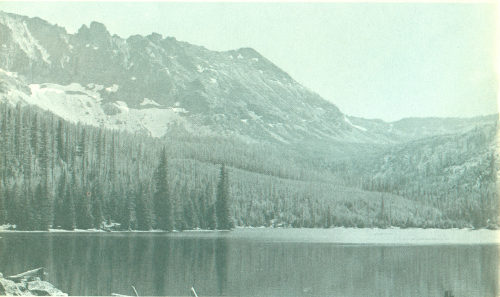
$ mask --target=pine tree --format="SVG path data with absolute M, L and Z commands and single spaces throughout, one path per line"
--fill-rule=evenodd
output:
M 113 185 L 112 188 L 108 202 L 108 213 L 109 217 L 108 220 L 110 223 L 112 219 L 113 220 L 117 221 L 120 216 L 120 211 L 119 207 L 121 204 L 120 197 L 118 192 Z
M 6 207 L 4 199 L 3 190 L 3 146 L 4 145 L 0 144 L 0 225 L 7 223 L 7 214 Z M 2 132 L 2 127 L 3 126 L 0 126 L 0 139 L 2 139 L 3 130 Z
M 46 122 L 42 126 L 41 134 L 40 149 L 40 161 L 39 159 L 41 176 L 40 191 L 36 192 L 39 194 L 34 198 L 40 200 L 40 218 L 38 230 L 48 230 L 53 220 L 52 201 L 51 192 L 49 188 L 49 145 L 48 132 Z
M 96 180 L 93 185 L 92 190 L 92 196 L 91 194 L 92 200 L 92 210 L 93 224 L 95 228 L 101 228 L 102 223 L 104 220 L 102 207 L 103 201 L 102 195 L 103 196 L 102 190 L 100 182 Z
M 81 159 L 81 184 L 84 185 L 86 184 L 86 178 L 87 170 L 86 172 L 87 166 L 87 154 L 88 156 L 86 137 L 86 129 L 82 128 L 81 136 L 77 146 L 77 150 L 76 153 Z
M 154 197 L 154 203 L 156 220 L 157 228 L 162 230 L 169 231 L 173 230 L 174 220 L 172 204 L 170 193 L 168 178 L 168 163 L 166 155 L 166 150 L 163 148 L 160 155 L 160 160 L 157 169 L 155 177 L 156 181 L 156 189 Z
M 85 192 L 85 191 L 78 196 L 78 200 L 76 204 L 76 224 L 77 228 L 82 229 L 89 229 L 93 228 L 93 221 L 94 221 L 91 210 L 91 192 Z
M 229 188 L 229 183 L 227 169 L 223 163 L 220 170 L 219 181 L 217 189 L 217 193 L 215 207 L 216 219 L 216 223 L 217 229 L 222 230 L 229 230 L 234 228 L 234 224 L 230 216 L 229 201 L 230 197 Z
M 152 215 L 148 197 L 143 184 L 139 184 L 137 191 L 136 198 L 136 210 L 137 226 L 138 230 L 148 231 L 152 229 Z
M 206 217 L 206 223 L 207 229 L 214 230 L 216 229 L 216 219 L 215 208 L 215 204 L 209 204 L 211 205 L 207 208 Z
M 31 126 L 30 141 L 31 147 L 33 150 L 33 154 L 35 157 L 38 156 L 38 152 L 39 134 L 39 124 L 38 113 L 35 113 L 32 120 Z
M 33 218 L 32 219 L 32 224 L 33 230 L 44 230 L 43 227 L 42 220 L 43 212 L 41 211 L 42 207 L 42 198 L 41 198 L 44 194 L 44 192 L 43 187 L 41 183 L 37 183 L 36 188 L 35 186 L 34 194 L 31 198 L 31 201 L 27 203 L 30 204 L 32 208 L 37 210 L 34 214 Z
M 62 211 L 61 224 L 62 229 L 69 230 L 74 230 L 76 223 L 75 204 L 74 206 L 73 194 L 69 185 L 67 183 L 64 190 L 64 191 L 62 207 L 63 213 Z
M 21 105 L 19 102 L 16 106 L 15 113 L 14 134 L 14 146 L 16 150 L 16 157 L 20 158 L 19 157 L 21 154 L 21 137 L 22 137 L 21 133 L 22 123 L 22 118 Z
M 59 159 L 65 162 L 67 162 L 65 150 L 65 142 L 64 127 L 63 120 L 59 118 L 58 122 L 56 136 L 56 142 L 57 154 Z
M 20 197 L 19 206 L 19 218 L 17 224 L 17 228 L 15 229 L 22 230 L 35 230 L 35 224 L 34 219 L 36 210 L 31 203 L 32 201 L 32 197 L 31 188 L 25 187 L 23 195 Z
M 204 192 L 205 193 L 200 193 L 198 196 L 198 210 L 199 226 L 202 230 L 207 228 L 207 198 L 212 196 L 212 190 L 209 183 L 208 182 Z M 209 202 L 212 199 L 210 198 Z
M 185 228 L 188 229 L 192 229 L 196 227 L 197 223 L 195 209 L 192 198 L 190 197 L 186 197 L 183 201 L 183 219 L 185 223 Z
M 186 229 L 186 223 L 184 219 L 184 208 L 183 204 L 182 193 L 181 196 L 176 198 L 175 203 L 174 215 L 175 221 L 174 219 L 175 225 L 175 230 L 180 231 L 182 231 Z
M 3 194 L 1 183 L 2 184 L 1 178 L 0 180 L 0 225 L 7 223 L 7 212 Z
M 121 209 L 121 214 L 119 222 L 122 230 L 131 230 L 135 229 L 134 206 L 133 199 L 135 198 L 135 194 L 132 189 L 129 189 L 125 197 L 124 202 Z
M 62 218 L 64 217 L 66 210 L 63 206 L 66 192 L 67 185 L 66 176 L 66 172 L 63 172 L 60 176 L 58 181 L 56 195 L 54 201 L 54 222 L 53 227 L 57 228 L 62 225 Z

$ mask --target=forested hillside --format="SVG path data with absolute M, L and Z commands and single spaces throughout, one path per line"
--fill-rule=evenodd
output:
M 252 159 L 252 154 L 260 154 L 258 149 L 216 139 L 206 139 L 195 144 L 192 140 L 158 139 L 92 127 L 72 124 L 30 106 L 23 107 L 1 104 L 2 170 L 1 222 L 17 225 L 20 230 L 35 230 L 52 228 L 99 228 L 119 222 L 121 229 L 136 229 L 147 230 L 159 227 L 158 200 L 155 195 L 162 186 L 158 182 L 158 171 L 161 167 L 162 149 L 166 147 L 168 197 L 172 213 L 171 220 L 175 229 L 216 228 L 216 208 L 215 203 L 220 176 L 220 163 L 226 163 L 229 192 L 230 216 L 235 224 L 241 226 L 282 226 L 305 227 L 355 226 L 360 227 L 413 226 L 428 227 L 467 226 L 470 222 L 465 219 L 449 219 L 436 207 L 393 194 L 368 191 L 345 186 L 333 174 L 323 175 L 308 168 L 285 167 L 287 154 L 280 158 L 274 153 L 268 154 L 270 164 L 261 161 L 267 157 Z M 268 165 L 277 165 L 276 171 L 268 170 Z
M 216 198 L 220 181 L 220 164 L 226 164 L 231 221 L 240 226 L 277 226 L 310 227 L 352 226 L 359 227 L 386 226 L 417 227 L 436 227 L 495 226 L 497 205 L 493 203 L 495 192 L 493 176 L 482 176 L 481 190 L 474 192 L 472 182 L 457 181 L 461 188 L 453 193 L 459 196 L 444 195 L 442 179 L 461 178 L 446 171 L 444 178 L 440 166 L 466 166 L 471 158 L 476 160 L 474 170 L 492 173 L 493 156 L 489 148 L 494 134 L 494 126 L 474 130 L 466 134 L 483 140 L 469 139 L 475 145 L 467 148 L 463 135 L 424 141 L 418 146 L 414 145 L 391 149 L 381 165 L 375 161 L 356 165 L 355 161 L 343 162 L 344 170 L 326 169 L 315 169 L 304 164 L 293 150 L 280 156 L 277 148 L 252 146 L 216 138 L 194 139 L 161 139 L 69 123 L 49 113 L 30 106 L 2 104 L 0 108 L 2 176 L 1 180 L 0 217 L 2 223 L 14 224 L 21 230 L 44 230 L 50 228 L 79 229 L 98 228 L 113 225 L 118 229 L 133 229 L 148 230 L 162 226 L 158 194 L 166 189 L 168 202 L 167 212 L 173 229 L 216 228 Z M 432 159 L 443 146 L 454 148 L 443 155 L 443 159 Z M 412 162 L 421 166 L 414 169 L 400 160 L 410 153 Z M 157 177 L 163 165 L 166 183 L 162 185 Z M 429 159 L 423 169 L 417 156 Z M 480 221 L 472 210 L 482 210 Z M 462 141 L 465 146 L 454 146 L 453 141 Z M 407 179 L 396 178 L 406 174 Z M 418 170 L 429 171 L 425 175 Z M 445 185 L 453 184 L 445 180 Z
M 467 132 L 441 136 L 436 136 L 395 146 L 377 157 L 363 158 L 351 164 L 343 163 L 335 169 L 348 173 L 343 176 L 350 185 L 357 185 L 366 190 L 392 193 L 442 209 L 444 215 L 452 221 L 461 220 L 472 223 L 476 227 L 495 227 L 498 223 L 499 206 L 498 195 L 498 176 L 499 168 L 497 135 L 498 131 L 497 121 L 479 126 Z
M 0 12 L 0 224 L 10 224 L 21 230 L 112 228 L 117 229 L 224 229 L 239 226 L 329 227 L 333 226 L 380 227 L 497 227 L 499 211 L 497 178 L 498 164 L 498 114 L 471 118 L 413 118 L 390 122 L 346 115 L 336 106 L 300 84 L 276 65 L 251 48 L 223 51 L 214 51 L 154 33 L 146 36 L 136 35 L 125 38 L 110 34 L 104 24 L 93 22 L 73 34 L 45 20 Z

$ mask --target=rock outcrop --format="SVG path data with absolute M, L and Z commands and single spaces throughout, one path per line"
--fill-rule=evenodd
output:
M 67 294 L 61 291 L 48 282 L 43 280 L 44 273 L 42 267 L 37 269 L 33 270 L 13 276 L 5 277 L 0 272 L 0 296 L 67 296 Z

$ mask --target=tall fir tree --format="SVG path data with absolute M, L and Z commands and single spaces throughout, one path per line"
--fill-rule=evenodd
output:
M 207 229 L 214 230 L 216 229 L 216 221 L 215 208 L 215 204 L 213 203 L 209 205 L 208 209 L 207 207 L 206 218 L 206 223 Z
M 159 164 L 157 168 L 155 176 L 155 180 L 156 190 L 154 196 L 154 203 L 156 222 L 156 227 L 161 230 L 169 231 L 173 230 L 174 224 L 174 216 L 171 198 L 170 193 L 168 177 L 168 163 L 166 153 L 166 149 L 162 148 L 160 156 Z
M 40 219 L 38 229 L 41 230 L 47 230 L 50 228 L 53 218 L 52 202 L 51 191 L 49 187 L 49 163 L 50 153 L 48 132 L 48 128 L 46 123 L 44 122 L 41 127 L 40 154 L 40 160 L 39 160 L 41 176 L 40 191 L 35 199 L 38 199 L 40 202 Z
M 217 193 L 215 206 L 216 220 L 216 225 L 217 229 L 222 230 L 229 230 L 234 228 L 234 224 L 231 218 L 230 213 L 230 199 L 229 184 L 228 173 L 226 168 L 224 164 L 222 164 L 220 170 L 219 180 L 217 189 Z
M 66 172 L 62 172 L 60 176 L 57 185 L 56 194 L 54 198 L 54 222 L 53 227 L 57 228 L 62 225 L 62 217 L 63 217 L 66 210 L 63 206 L 64 202 L 64 198 L 66 190 L 67 185 L 67 181 Z
M 136 195 L 136 210 L 137 226 L 138 230 L 147 231 L 152 230 L 152 213 L 148 197 L 148 192 L 145 186 L 141 183 L 138 187 Z
M 78 200 L 76 203 L 76 227 L 80 229 L 90 229 L 94 227 L 93 224 L 94 220 L 92 215 L 91 202 L 91 195 L 92 195 L 90 191 L 84 191 L 78 196 Z
M 65 148 L 65 141 L 64 124 L 62 119 L 59 119 L 58 121 L 56 135 L 56 143 L 57 153 L 58 159 L 63 160 L 61 161 L 67 162 Z
M 32 193 L 30 188 L 26 186 L 23 194 L 20 198 L 19 205 L 19 217 L 17 227 L 16 229 L 21 230 L 29 230 L 27 231 L 35 230 L 36 228 L 34 220 L 36 210 L 31 203 L 32 201 Z
M 62 210 L 63 210 L 61 218 L 61 228 L 67 230 L 74 230 L 76 224 L 76 220 L 75 207 L 73 197 L 73 192 L 71 189 L 70 184 L 66 183 L 63 196 L 62 203 Z
M 91 202 L 92 200 L 92 210 L 93 224 L 95 228 L 101 228 L 102 222 L 104 221 L 103 210 L 103 193 L 102 189 L 101 184 L 99 180 L 95 180 L 92 187 Z
M 0 178 L 0 225 L 2 225 L 5 223 L 7 223 L 7 211 L 4 199 L 2 187 L 2 185 L 1 187 L 2 182 Z

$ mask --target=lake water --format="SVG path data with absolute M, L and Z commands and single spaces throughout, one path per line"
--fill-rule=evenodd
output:
M 141 296 L 154 295 L 189 295 L 189 288 L 193 285 L 200 296 L 444 296 L 445 290 L 451 290 L 455 297 L 466 296 L 499 296 L 498 265 L 499 246 L 493 243 L 485 244 L 436 243 L 396 244 L 348 244 L 325 240 L 343 232 L 316 230 L 310 233 L 306 231 L 239 230 L 235 232 L 189 232 L 169 234 L 157 233 L 0 233 L 0 270 L 6 276 L 42 266 L 46 267 L 49 274 L 46 279 L 69 295 L 109 295 L 113 293 L 133 295 L 131 285 L 135 286 Z M 313 234 L 306 237 L 297 234 Z

